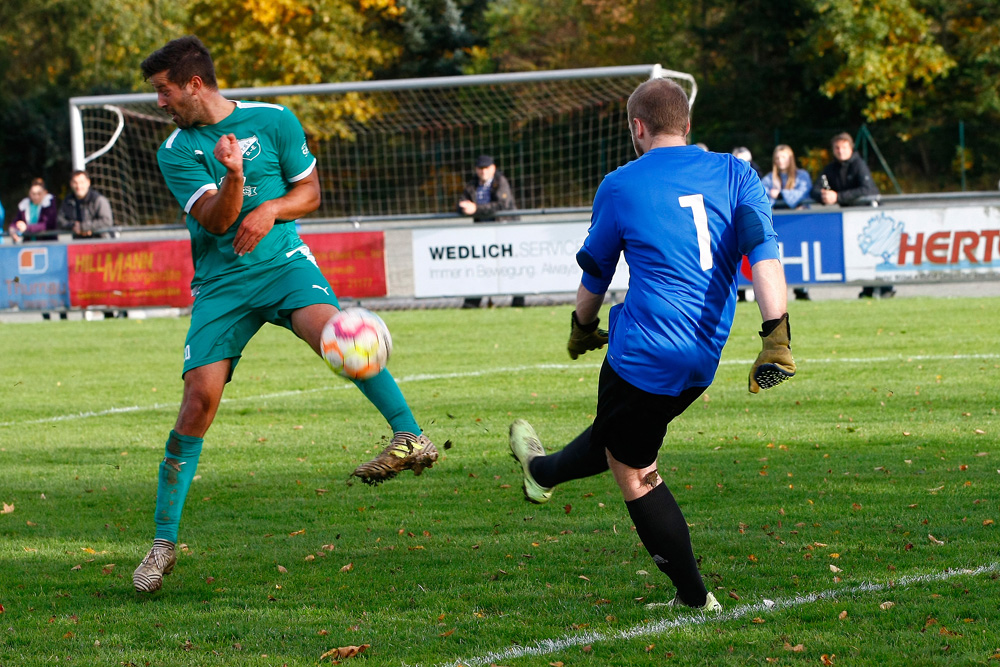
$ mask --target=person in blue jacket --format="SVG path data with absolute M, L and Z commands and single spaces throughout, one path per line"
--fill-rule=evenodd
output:
M 774 147 L 772 163 L 772 170 L 763 176 L 762 182 L 772 207 L 794 209 L 808 201 L 812 186 L 812 181 L 808 172 L 804 169 L 798 168 L 793 150 L 788 145 L 782 144 Z
M 763 349 L 750 371 L 749 388 L 754 394 L 794 375 L 786 306 L 786 288 L 767 196 L 751 164 L 732 155 L 708 152 L 686 143 L 690 127 L 688 98 L 681 87 L 668 79 L 650 79 L 639 86 L 627 101 L 628 119 L 637 158 L 605 177 L 594 198 L 591 227 L 576 260 L 583 271 L 572 319 L 568 350 L 572 358 L 609 344 L 599 381 L 597 411 L 593 424 L 561 451 L 547 456 L 532 426 L 522 419 L 511 424 L 509 446 L 522 467 L 524 494 L 530 502 L 545 503 L 556 485 L 611 470 L 639 536 L 658 568 L 668 576 L 678 591 L 671 604 L 718 612 L 722 607 L 704 585 L 695 560 L 687 524 L 677 502 L 657 473 L 657 456 L 670 421 L 684 411 L 712 382 L 735 315 L 738 268 L 744 254 L 749 256 L 762 324 Z M 609 332 L 600 331 L 598 314 L 622 252 L 630 269 L 630 284 L 624 302 L 611 308 Z

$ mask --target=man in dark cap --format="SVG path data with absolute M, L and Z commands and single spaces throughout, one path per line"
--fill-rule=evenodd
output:
M 492 155 L 480 155 L 476 161 L 476 178 L 468 181 L 458 204 L 458 209 L 461 214 L 473 216 L 475 222 L 491 222 L 496 220 L 496 212 L 502 210 L 511 210 L 516 208 L 510 185 L 503 173 L 498 171 Z
M 458 212 L 464 215 L 471 215 L 476 223 L 496 221 L 496 212 L 502 210 L 514 210 L 516 206 L 509 182 L 502 172 L 498 171 L 493 156 L 483 154 L 478 157 L 475 164 L 476 177 L 469 180 L 458 203 Z M 480 297 L 468 297 L 463 304 L 463 308 L 477 308 L 480 304 Z M 512 306 L 519 307 L 524 305 L 524 296 L 514 296 Z

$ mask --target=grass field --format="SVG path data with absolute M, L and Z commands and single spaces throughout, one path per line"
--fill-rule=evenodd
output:
M 179 564 L 157 595 L 138 596 L 130 575 L 150 544 L 157 469 L 181 393 L 180 364 L 187 319 L 0 324 L 0 665 L 315 665 L 329 649 L 370 644 L 350 665 L 704 665 L 793 664 L 875 665 L 997 664 L 1000 659 L 1000 476 L 997 320 L 995 299 L 791 302 L 791 327 L 799 374 L 793 381 L 755 397 L 746 392 L 746 373 L 759 348 L 757 308 L 742 304 L 714 386 L 673 425 L 660 455 L 660 472 L 685 511 L 703 575 L 726 609 L 718 619 L 643 606 L 673 598 L 672 588 L 639 543 L 613 480 L 607 475 L 563 485 L 545 507 L 524 503 L 506 441 L 506 427 L 515 416 L 530 420 L 548 447 L 559 448 L 592 420 L 601 352 L 571 362 L 565 352 L 570 307 L 383 313 L 397 345 L 390 367 L 443 459 L 420 477 L 407 474 L 375 489 L 349 481 L 350 470 L 376 452 L 388 430 L 375 410 L 286 331 L 270 326 L 251 341 L 209 435 L 181 524 Z

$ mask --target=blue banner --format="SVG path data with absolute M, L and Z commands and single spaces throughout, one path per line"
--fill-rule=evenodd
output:
M 839 212 L 826 213 L 796 212 L 774 216 L 774 229 L 778 236 L 779 246 L 787 284 L 792 285 L 801 285 L 825 283 L 842 283 L 846 281 L 845 272 L 843 227 L 843 215 Z M 740 285 L 749 285 L 749 270 L 744 259 L 744 267 L 740 277 Z
M 65 245 L 49 244 L 27 244 L 19 246 L 0 246 L 0 309 L 43 310 L 57 310 L 69 307 L 67 249 Z

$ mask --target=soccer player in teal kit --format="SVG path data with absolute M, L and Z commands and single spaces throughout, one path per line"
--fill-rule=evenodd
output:
M 319 177 L 302 126 L 290 110 L 275 104 L 227 100 L 218 90 L 212 57 L 197 37 L 189 36 L 171 41 L 142 62 L 142 74 L 156 89 L 159 107 L 169 113 L 178 127 L 161 146 L 156 157 L 168 186 L 187 214 L 195 273 L 191 284 L 194 301 L 184 352 L 184 392 L 177 421 L 169 435 L 160 468 L 155 517 L 156 531 L 153 546 L 132 577 L 136 590 L 147 592 L 158 590 L 176 562 L 174 550 L 182 508 L 197 466 L 205 435 L 216 414 L 224 390 L 248 341 L 267 322 L 290 329 L 320 355 L 321 330 L 340 307 L 336 296 L 291 222 L 319 208 L 320 199 Z M 394 434 L 391 442 L 377 458 L 358 467 L 353 474 L 374 485 L 408 469 L 418 474 L 438 458 L 436 447 L 421 431 L 392 376 L 385 370 L 373 378 L 355 383 L 386 419 Z
M 763 349 L 750 372 L 749 387 L 754 394 L 793 376 L 795 368 L 790 349 L 785 285 L 768 200 L 757 176 L 746 162 L 686 144 L 690 127 L 688 99 L 679 85 L 664 78 L 641 83 L 628 100 L 628 120 L 638 158 L 605 177 L 594 198 L 591 229 L 576 258 L 583 271 L 568 347 L 572 359 L 608 343 L 608 352 L 600 374 L 597 411 L 593 425 L 560 451 L 547 457 L 532 426 L 520 419 L 510 425 L 510 447 L 522 467 L 525 497 L 532 502 L 545 503 L 556 485 L 611 470 L 644 546 L 678 591 L 671 604 L 711 611 L 722 607 L 703 584 L 693 552 L 688 528 L 679 506 L 657 473 L 657 455 L 671 420 L 683 412 L 711 383 L 732 324 L 736 301 L 737 271 L 743 255 L 750 256 L 756 298 L 762 315 Z M 611 309 L 609 332 L 599 330 L 597 316 L 622 252 L 629 266 L 630 282 L 625 301 Z

